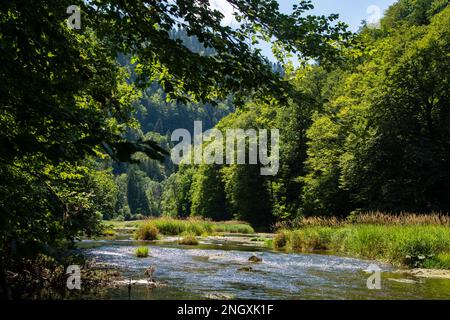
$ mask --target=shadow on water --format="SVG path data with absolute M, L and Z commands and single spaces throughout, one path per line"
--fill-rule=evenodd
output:
M 125 277 L 133 280 L 144 279 L 144 272 L 150 265 L 155 267 L 154 278 L 168 285 L 162 288 L 150 288 L 145 285 L 133 285 L 130 292 L 127 286 L 120 286 L 84 298 L 111 299 L 200 299 L 216 295 L 237 299 L 450 299 L 450 280 L 412 278 L 403 274 L 395 273 L 390 265 L 376 264 L 382 269 L 381 282 L 382 286 L 380 290 L 368 290 L 366 282 L 370 275 L 364 271 L 375 262 L 325 254 L 305 254 L 285 253 L 269 250 L 257 245 L 253 246 L 247 242 L 230 242 L 210 239 L 195 246 L 181 246 L 174 242 L 139 242 L 128 240 L 90 240 L 80 243 L 81 250 L 89 257 L 111 268 L 119 268 Z M 145 258 L 137 258 L 134 254 L 135 247 L 144 245 L 149 247 L 149 256 Z M 264 259 L 261 263 L 252 263 L 247 260 L 254 254 Z

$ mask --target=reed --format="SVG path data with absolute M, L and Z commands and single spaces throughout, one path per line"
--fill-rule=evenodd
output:
M 398 266 L 417 267 L 450 269 L 450 228 L 443 225 L 423 225 L 419 224 L 411 225 L 361 224 L 345 224 L 333 226 L 309 226 L 292 230 L 279 230 L 273 242 L 274 248 L 284 248 L 288 250 L 309 252 L 320 250 L 328 250 L 357 257 L 386 261 Z

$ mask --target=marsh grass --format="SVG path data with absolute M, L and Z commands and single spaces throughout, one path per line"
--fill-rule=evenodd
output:
M 359 213 L 354 213 L 343 219 L 335 217 L 300 217 L 292 221 L 288 221 L 278 222 L 274 227 L 275 230 L 284 229 L 295 229 L 305 227 L 313 227 L 317 226 L 328 227 L 334 227 L 352 224 L 360 225 L 365 224 L 374 225 L 405 226 L 409 226 L 413 225 L 418 226 L 425 226 L 429 225 L 444 226 L 450 227 L 450 215 L 438 213 L 424 214 L 409 213 L 405 212 L 399 214 L 383 213 L 385 212 L 373 211 L 375 212 Z
M 198 245 L 199 242 L 194 234 L 185 233 L 181 239 L 179 240 L 179 244 L 184 245 Z
M 410 225 L 427 226 L 431 225 L 440 226 L 445 226 L 450 227 L 450 216 L 446 214 L 436 213 L 429 214 L 401 213 L 396 215 L 380 212 L 369 212 L 360 214 L 352 215 L 347 219 L 351 222 L 358 224 L 386 225 L 405 225 L 412 226 Z
M 109 237 L 114 237 L 116 235 L 116 231 L 113 229 L 104 229 L 102 232 L 102 236 Z
M 226 222 L 217 222 L 213 224 L 213 231 L 219 233 L 230 233 L 251 234 L 255 233 L 254 229 L 247 223 L 238 221 L 228 221 Z
M 151 224 L 143 224 L 136 230 L 135 234 L 135 238 L 138 240 L 156 240 L 158 237 L 159 231 L 157 227 L 155 225 Z
M 169 218 L 154 218 L 152 219 L 148 219 L 141 222 L 137 229 L 136 234 L 145 234 L 145 230 L 150 228 L 151 225 L 158 230 L 158 233 L 165 235 L 180 235 L 184 233 L 193 234 L 196 236 L 204 236 L 219 233 L 237 233 L 250 234 L 254 233 L 254 229 L 249 224 L 238 221 L 216 222 L 194 218 L 187 219 L 185 220 Z M 138 238 L 136 239 L 147 240 L 151 240 L 151 239 Z
M 135 253 L 136 257 L 142 258 L 147 257 L 148 257 L 148 255 L 149 251 L 147 247 L 138 247 L 137 249 L 136 247 Z
M 343 224 L 336 226 L 310 226 L 292 230 L 280 230 L 274 240 L 273 246 L 277 248 L 285 248 L 289 250 L 303 251 L 326 250 L 343 253 L 353 256 L 389 262 L 399 266 L 437 268 L 450 269 L 450 228 L 442 225 L 400 225 Z

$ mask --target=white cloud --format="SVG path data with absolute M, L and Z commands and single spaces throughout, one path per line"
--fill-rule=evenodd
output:
M 234 8 L 225 0 L 210 0 L 210 2 L 211 8 L 220 11 L 224 16 L 222 23 L 224 25 L 232 25 L 236 23 L 237 23 L 233 16 Z

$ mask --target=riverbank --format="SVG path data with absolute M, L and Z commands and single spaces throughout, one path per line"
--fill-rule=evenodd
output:
M 305 226 L 298 229 L 282 229 L 278 231 L 271 245 L 275 248 L 301 252 L 330 251 L 349 256 L 387 262 L 398 267 L 433 269 L 450 269 L 450 227 L 442 225 L 391 225 L 357 224 L 346 223 L 333 226 Z

